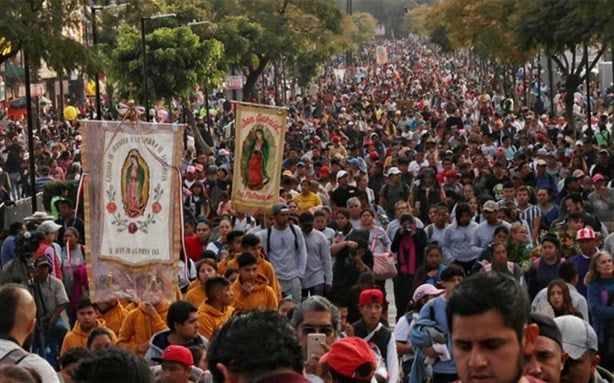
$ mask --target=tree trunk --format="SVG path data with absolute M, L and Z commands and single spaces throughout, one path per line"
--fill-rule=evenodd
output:
M 186 116 L 188 121 L 186 121 L 187 125 L 191 127 L 194 135 L 195 143 L 196 148 L 197 152 L 203 151 L 208 154 L 213 154 L 214 151 L 211 148 L 205 141 L 203 138 L 199 128 L 195 125 L 194 115 L 190 109 Z M 189 108 L 189 104 L 183 106 Z
M 246 101 L 251 101 L 251 100 L 255 94 L 255 86 L 260 76 L 263 72 L 267 65 L 269 60 L 265 58 L 260 58 L 259 66 L 254 70 L 249 72 L 246 78 L 246 81 L 244 85 L 243 92 L 243 100 Z
M 581 79 L 576 76 L 570 73 L 567 77 L 564 85 L 566 92 L 564 100 L 565 104 L 565 109 L 564 116 L 570 127 L 574 128 L 575 133 L 575 117 L 573 111 L 574 97 L 574 93 L 579 85 L 581 84 Z

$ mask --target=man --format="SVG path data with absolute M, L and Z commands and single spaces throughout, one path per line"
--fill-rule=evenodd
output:
M 527 292 L 511 277 L 502 273 L 477 273 L 459 285 L 449 297 L 446 308 L 446 318 L 450 328 L 453 359 L 461 382 L 465 383 L 478 382 L 510 383 L 521 382 L 539 382 L 534 377 L 522 377 L 522 368 L 523 355 L 533 355 L 539 331 L 537 324 L 529 324 L 529 304 Z
M 386 229 L 386 234 L 389 236 L 387 237 L 393 239 L 400 226 L 399 218 L 404 214 L 411 214 L 409 203 L 406 201 L 398 201 L 395 205 L 395 217 L 388 225 Z M 418 218 L 414 216 L 414 220 L 416 223 L 417 228 L 423 229 L 424 225 Z
M 281 299 L 282 295 L 277 276 L 271 263 L 266 258 L 265 250 L 262 248 L 260 240 L 258 236 L 254 234 L 245 234 L 241 240 L 241 252 L 247 251 L 258 257 L 258 272 L 266 277 L 270 286 L 276 294 L 278 300 Z M 228 267 L 238 269 L 236 258 L 228 262 Z
M 329 293 L 332 291 L 332 265 L 329 244 L 324 234 L 317 230 L 314 230 L 314 219 L 311 213 L 307 212 L 298 217 L 305 241 L 307 253 L 307 260 L 305 274 L 303 281 L 302 297 L 305 298 L 311 295 L 317 295 L 324 296 L 324 292 Z
M 79 233 L 79 237 L 85 242 L 85 237 L 84 224 L 82 220 L 75 215 L 74 206 L 73 202 L 69 199 L 65 198 L 57 201 L 58 210 L 59 214 L 59 219 L 55 221 L 55 222 L 62 227 L 59 230 L 57 238 L 57 242 L 63 246 L 65 245 L 64 236 L 64 232 L 67 227 L 75 227 Z
M 73 377 L 77 368 L 82 361 L 90 355 L 89 351 L 84 348 L 76 348 L 70 350 L 61 356 L 60 361 L 60 366 L 61 366 L 59 374 L 62 383 L 73 383 Z
M 212 339 L 213 334 L 225 323 L 229 320 L 235 310 L 231 305 L 233 301 L 233 296 L 230 289 L 231 283 L 226 278 L 219 276 L 215 276 L 207 279 L 205 283 L 205 290 L 207 299 L 198 307 L 198 332 L 207 339 Z
M 295 307 L 292 317 L 291 322 L 296 331 L 302 350 L 305 362 L 305 372 L 308 379 L 313 382 L 320 382 L 321 380 L 316 376 L 318 360 L 322 355 L 307 355 L 308 347 L 308 335 L 312 333 L 320 333 L 324 334 L 326 338 L 325 342 L 329 347 L 338 338 L 340 327 L 340 313 L 336 306 L 324 297 L 315 295 L 308 298 Z
M 45 257 L 48 259 L 51 266 L 51 274 L 61 281 L 62 279 L 61 261 L 60 256 L 56 251 L 54 245 L 54 241 L 56 241 L 59 230 L 61 226 L 49 220 L 43 222 L 38 226 L 37 231 L 43 234 L 43 238 L 39 243 L 38 249 L 33 253 L 33 259 L 35 260 L 40 257 Z
M 438 204 L 431 207 L 434 211 L 432 223 L 428 225 L 424 228 L 429 243 L 433 242 L 442 243 L 443 236 L 446 228 L 449 215 L 448 209 L 445 204 Z
M 154 383 L 152 374 L 146 362 L 133 353 L 126 350 L 115 348 L 98 351 L 87 358 L 80 364 L 75 373 L 74 382 L 82 383 Z
M 273 226 L 257 234 L 266 250 L 268 258 L 273 266 L 278 278 L 281 289 L 283 295 L 291 295 L 296 302 L 300 301 L 302 285 L 301 280 L 305 277 L 305 272 L 307 257 L 304 237 L 299 227 L 289 223 L 289 210 L 286 204 L 278 203 L 273 206 L 273 213 L 275 222 Z
M 98 302 L 94 305 L 97 311 L 97 317 L 105 322 L 105 326 L 112 331 L 117 335 L 120 332 L 123 321 L 129 312 L 116 298 L 113 298 L 103 302 Z
M 34 334 L 36 325 L 37 307 L 33 297 L 28 290 L 21 285 L 10 283 L 0 287 L 0 307 L 2 307 L 2 315 L 0 315 L 0 359 L 5 363 L 33 370 L 40 376 L 42 382 L 59 383 L 58 376 L 50 364 L 38 355 L 26 352 L 22 347 L 28 348 Z
M 537 241 L 542 222 L 542 210 L 536 205 L 530 204 L 530 196 L 528 187 L 525 184 L 517 189 L 516 198 L 519 212 L 519 218 L 527 222 L 531 230 L 530 234 L 532 243 L 537 243 Z
M 82 347 L 86 347 L 88 337 L 90 333 L 94 328 L 101 327 L 106 328 L 105 321 L 98 318 L 95 308 L 89 298 L 82 298 L 78 303 L 76 309 L 76 317 L 77 319 L 72 330 L 67 333 L 62 343 L 61 354 L 62 355 L 67 351 L 74 348 Z M 113 344 L 117 343 L 116 335 L 111 331 L 111 339 Z
M 443 248 L 444 262 L 448 264 L 452 262 L 461 266 L 464 270 L 467 275 L 474 265 L 476 257 L 474 252 L 467 248 L 467 243 L 470 243 L 473 233 L 478 225 L 473 219 L 473 215 L 471 211 L 470 207 L 467 203 L 461 202 L 456 206 L 454 222 L 445 229 L 443 237 L 439 245 Z
M 476 227 L 472 234 L 470 247 L 475 258 L 479 257 L 482 253 L 493 240 L 495 229 L 500 226 L 505 226 L 508 230 L 512 226 L 507 222 L 499 219 L 499 205 L 494 201 L 490 200 L 485 202 L 482 208 L 482 215 L 484 216 L 485 220 Z
M 138 307 L 130 311 L 124 320 L 118 338 L 118 346 L 126 349 L 143 357 L 149 348 L 149 341 L 154 334 L 167 328 L 166 320 L 170 304 L 165 300 L 155 302 L 141 302 Z
M 589 267 L 592 257 L 598 253 L 598 240 L 595 231 L 590 227 L 585 227 L 577 231 L 576 239 L 581 252 L 568 260 L 576 265 L 578 272 L 578 279 L 577 290 L 582 296 L 587 297 L 587 287 L 584 282 L 585 277 L 589 269 Z
M 337 341 L 332 345 L 329 351 L 320 358 L 320 362 L 325 368 L 326 381 L 334 383 L 369 383 L 374 375 L 377 367 L 377 362 L 372 351 L 367 342 L 357 337 L 348 337 Z
M 352 197 L 347 200 L 346 205 L 349 215 L 349 220 L 351 224 L 353 229 L 360 229 L 362 226 L 361 218 L 360 217 L 362 209 L 362 205 L 360 199 L 357 197 Z
M 323 233 L 327 240 L 330 246 L 332 246 L 335 240 L 336 233 L 334 229 L 328 227 L 328 213 L 323 210 L 325 209 L 319 209 L 313 213 L 314 219 L 314 228 L 319 231 Z
M 552 318 L 542 315 L 533 313 L 530 318 L 530 323 L 538 324 L 539 330 L 539 335 L 536 341 L 534 352 L 526 359 L 523 370 L 525 375 L 531 376 L 541 380 L 547 383 L 560 383 L 561 372 L 568 356 L 562 349 L 562 335 L 557 325 Z
M 168 345 L 160 357 L 153 358 L 154 362 L 160 363 L 161 367 L 161 374 L 160 378 L 163 383 L 188 383 L 190 378 L 194 362 L 192 354 L 188 348 L 180 345 Z
M 598 339 L 596 333 L 590 324 L 580 318 L 569 315 L 565 315 L 554 319 L 562 334 L 562 345 L 563 349 L 569 356 L 560 379 L 562 383 L 597 383 L 606 382 L 601 377 L 597 369 L 601 359 L 598 353 Z
M 151 363 L 156 361 L 163 353 L 170 345 L 177 345 L 186 347 L 197 346 L 204 348 L 208 345 L 208 340 L 201 336 L 198 332 L 199 325 L 198 320 L 197 308 L 189 302 L 183 301 L 176 301 L 169 306 L 166 322 L 168 329 L 159 332 L 153 335 L 150 341 L 148 350 L 144 358 Z
M 243 311 L 258 309 L 277 309 L 278 300 L 272 288 L 268 284 L 267 278 L 263 275 L 258 273 L 258 264 L 257 257 L 248 252 L 244 252 L 236 259 L 239 267 L 239 276 L 230 288 L 233 296 L 233 301 L 232 305 L 235 309 Z
M 387 383 L 394 383 L 398 381 L 399 373 L 398 358 L 396 350 L 396 343 L 391 331 L 382 324 L 381 321 L 384 299 L 382 291 L 378 289 L 367 289 L 360 292 L 359 303 L 361 318 L 360 320 L 352 324 L 355 336 L 362 338 L 377 347 L 386 367 L 388 375 Z
M 330 194 L 330 199 L 333 208 L 345 207 L 349 198 L 357 196 L 359 191 L 356 186 L 349 185 L 350 179 L 349 174 L 344 170 L 339 170 L 336 175 L 337 184 L 338 184 L 337 188 Z
M 558 277 L 565 281 L 569 289 L 573 306 L 583 318 L 589 318 L 587 299 L 577 291 L 576 286 L 579 281 L 579 277 L 577 267 L 574 262 L 564 262 L 559 265 Z M 531 312 L 535 312 L 535 311 L 542 301 L 547 300 L 547 287 L 540 290 L 533 300 L 531 306 Z
M 401 171 L 396 167 L 391 167 L 387 173 L 387 182 L 381 189 L 379 192 L 379 205 L 385 210 L 388 217 L 393 217 L 395 214 L 395 204 L 399 201 L 408 201 L 410 194 L 410 190 L 409 186 L 401 182 Z
M 208 367 L 216 382 L 237 383 L 245 382 L 258 383 L 310 383 L 301 375 L 303 370 L 303 354 L 295 331 L 286 320 L 273 311 L 250 311 L 233 317 L 222 327 L 213 339 L 208 350 Z

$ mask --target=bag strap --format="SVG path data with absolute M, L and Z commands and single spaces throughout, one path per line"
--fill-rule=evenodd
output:
M 377 235 L 374 231 L 373 236 L 373 238 L 371 248 L 371 252 L 374 253 L 375 253 L 375 249 L 377 241 Z M 373 228 L 372 230 L 374 230 Z
M 21 348 L 15 348 L 7 353 L 1 358 L 0 359 L 0 365 L 4 364 L 9 365 L 18 365 L 28 354 L 26 351 Z
M 381 322 L 380 321 L 374 330 L 373 330 L 363 338 L 364 341 L 369 342 L 375 335 L 383 326 Z

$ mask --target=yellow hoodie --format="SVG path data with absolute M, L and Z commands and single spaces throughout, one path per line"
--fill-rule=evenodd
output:
M 207 299 L 205 289 L 202 282 L 198 279 L 192 282 L 189 286 L 185 297 L 185 301 L 189 302 L 198 307 Z
M 271 263 L 260 256 L 258 256 L 258 273 L 264 275 L 268 281 L 268 285 L 272 288 L 276 295 L 278 300 L 280 300 L 282 296 L 281 288 L 280 288 L 276 274 L 273 267 Z M 238 270 L 238 264 L 236 258 L 228 261 L 226 266 L 229 268 L 233 268 Z M 218 269 L 219 271 L 219 264 Z
M 86 348 L 87 344 L 87 340 L 89 333 L 87 333 L 82 330 L 80 322 L 77 320 L 72 330 L 68 332 L 64 338 L 61 349 L 60 355 L 62 355 L 67 351 L 71 349 L 81 347 Z M 104 320 L 98 319 L 95 327 L 107 328 Z M 114 332 L 109 329 L 112 336 L 112 340 L 113 344 L 117 344 L 117 338 Z
M 223 312 L 219 311 L 215 307 L 211 306 L 204 301 L 199 307 L 198 314 L 199 334 L 208 339 L 211 340 L 213 334 L 222 326 L 230 319 L 235 309 L 231 306 L 226 307 Z
M 108 329 L 112 330 L 115 334 L 119 334 L 122 325 L 125 318 L 130 311 L 123 307 L 121 303 L 118 303 L 117 305 L 105 313 L 98 312 L 98 318 L 104 321 Z
M 118 339 L 117 345 L 122 348 L 126 349 L 135 353 L 140 356 L 144 356 L 149 346 L 149 341 L 153 334 L 163 330 L 167 329 L 166 323 L 166 319 L 170 303 L 166 300 L 157 311 L 157 315 L 150 317 L 144 313 L 144 304 L 142 303 L 135 309 L 129 312 L 122 325 Z M 139 350 L 139 346 L 143 346 L 142 349 Z
M 271 309 L 276 310 L 278 303 L 277 297 L 273 289 L 269 286 L 267 278 L 263 274 L 258 274 L 255 284 L 251 292 L 247 295 L 242 291 L 240 277 L 231 285 L 231 291 L 234 297 L 232 305 L 236 310 L 244 311 L 258 309 Z

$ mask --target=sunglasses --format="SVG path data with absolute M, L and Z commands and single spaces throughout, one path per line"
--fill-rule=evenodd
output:
M 303 335 L 307 335 L 315 333 L 321 333 L 328 337 L 329 336 L 333 334 L 335 330 L 332 326 L 314 326 L 304 325 L 306 326 L 302 326 L 301 332 L 302 330 Z

